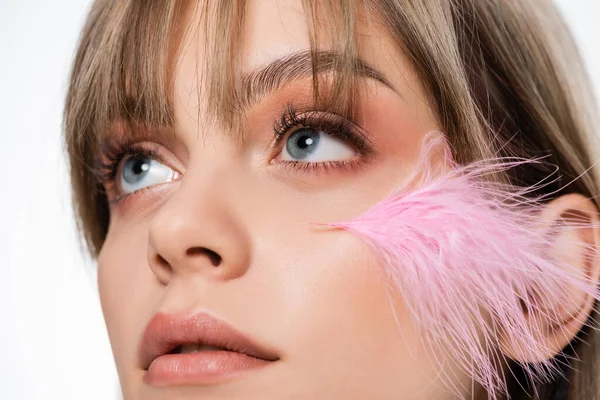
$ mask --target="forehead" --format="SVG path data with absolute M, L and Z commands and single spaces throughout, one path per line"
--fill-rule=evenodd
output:
M 275 60 L 280 60 L 290 55 L 310 51 L 311 45 L 309 24 L 312 20 L 304 8 L 302 0 L 248 0 L 245 5 L 244 22 L 239 31 L 239 38 L 232 39 L 234 32 L 229 28 L 215 26 L 207 31 L 194 28 L 201 25 L 202 16 L 198 9 L 186 22 L 190 25 L 177 57 L 174 81 L 174 103 L 175 119 L 180 120 L 193 115 L 197 118 L 208 113 L 211 105 L 207 91 L 211 83 L 207 78 L 207 66 L 214 62 L 212 51 L 219 48 L 219 43 L 226 44 L 228 40 L 239 40 L 239 63 L 236 68 L 243 74 L 251 74 Z M 358 8 L 354 26 L 358 57 L 387 80 L 401 96 L 416 108 L 427 106 L 424 102 L 425 97 L 420 82 L 401 50 L 400 40 L 391 36 L 389 32 L 377 19 L 374 15 L 367 15 L 363 8 Z M 318 44 L 320 50 L 333 50 L 346 44 L 338 43 L 341 38 L 330 33 L 338 27 L 336 19 L 344 18 L 343 13 L 349 10 L 334 10 L 329 18 L 321 14 L 317 15 L 319 39 Z M 324 5 L 320 0 L 317 4 Z

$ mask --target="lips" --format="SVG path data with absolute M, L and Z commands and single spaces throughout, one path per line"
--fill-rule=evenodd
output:
M 278 356 L 271 350 L 222 321 L 204 313 L 177 315 L 157 313 L 150 321 L 144 332 L 138 353 L 139 365 L 145 372 L 144 381 L 159 385 L 194 383 L 210 383 L 245 370 L 268 365 L 278 360 Z M 182 348 L 201 350 L 197 352 L 181 352 Z

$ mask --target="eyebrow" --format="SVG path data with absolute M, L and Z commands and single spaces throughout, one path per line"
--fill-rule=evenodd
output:
M 317 53 L 319 61 L 317 71 L 313 71 L 311 52 L 307 50 L 293 53 L 269 62 L 266 66 L 260 67 L 250 72 L 242 74 L 242 95 L 241 102 L 244 107 L 250 107 L 258 102 L 263 98 L 275 92 L 285 85 L 297 80 L 310 77 L 315 73 L 317 74 L 334 71 L 336 66 L 336 62 L 342 58 L 340 53 L 329 51 L 321 51 Z M 352 61 L 355 67 L 354 74 L 375 80 L 392 90 L 402 97 L 385 75 L 361 59 L 353 56 Z
M 241 96 L 238 100 L 238 105 L 244 109 L 248 109 L 255 105 L 264 98 L 276 92 L 286 85 L 298 80 L 312 77 L 313 73 L 318 74 L 335 71 L 337 62 L 343 58 L 339 52 L 321 50 L 317 52 L 318 61 L 317 70 L 313 72 L 313 63 L 311 50 L 305 50 L 288 54 L 279 58 L 274 59 L 264 66 L 259 66 L 249 72 L 242 73 L 241 82 Z M 384 74 L 358 57 L 353 57 L 351 61 L 354 67 L 352 72 L 356 75 L 372 79 L 391 89 L 402 98 L 404 98 Z M 138 112 L 139 100 L 126 94 L 124 105 L 125 114 L 132 120 L 144 120 L 143 115 Z M 113 132 L 111 128 L 106 132 Z M 136 138 L 139 133 L 135 132 Z

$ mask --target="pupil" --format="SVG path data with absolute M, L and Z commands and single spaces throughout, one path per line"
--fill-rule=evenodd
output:
M 148 163 L 143 159 L 138 159 L 132 167 L 134 174 L 138 175 L 148 171 L 149 167 Z
M 303 135 L 298 139 L 297 144 L 299 148 L 304 149 L 308 147 L 314 143 L 313 139 L 307 135 Z

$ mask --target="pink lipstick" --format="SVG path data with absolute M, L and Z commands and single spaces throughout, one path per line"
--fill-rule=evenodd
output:
M 179 385 L 204 385 L 220 383 L 248 370 L 265 367 L 280 359 L 272 351 L 259 344 L 255 340 L 240 332 L 224 322 L 204 313 L 181 315 L 172 315 L 158 312 L 149 322 L 143 334 L 138 353 L 140 366 L 145 370 L 144 381 L 150 385 L 159 387 Z

